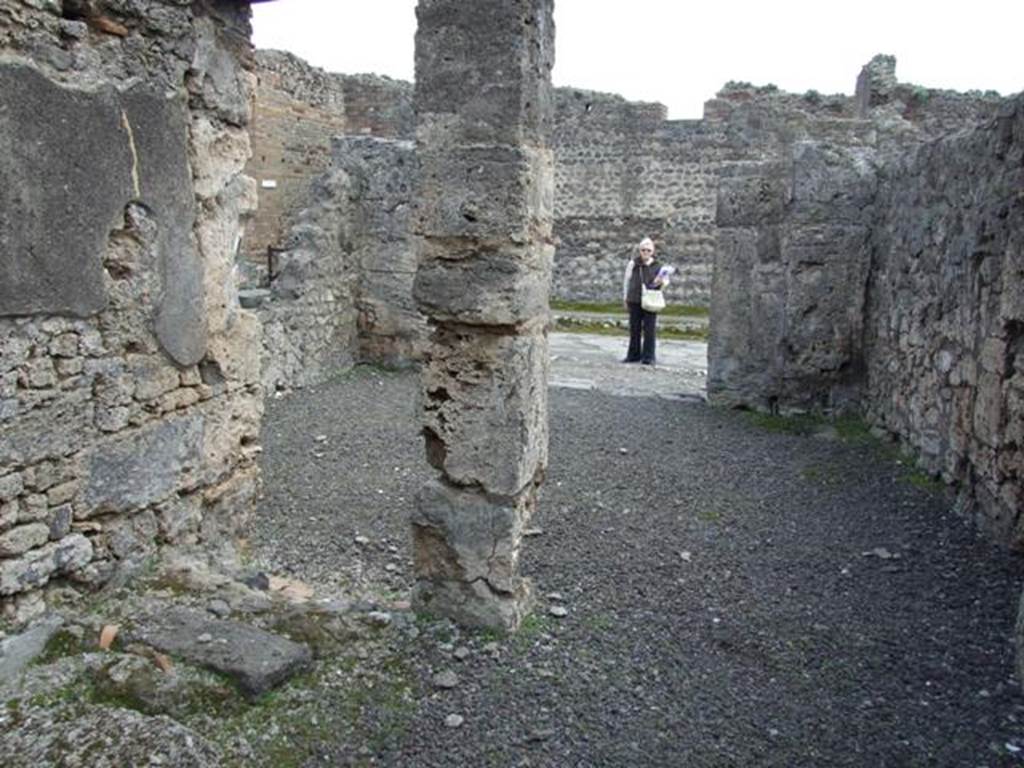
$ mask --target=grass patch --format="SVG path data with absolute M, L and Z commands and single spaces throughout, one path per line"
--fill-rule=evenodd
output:
M 809 435 L 821 429 L 827 422 L 823 417 L 807 414 L 786 416 L 755 411 L 745 411 L 744 416 L 749 424 L 761 430 L 780 434 L 803 435 Z
M 878 438 L 871 433 L 870 427 L 863 419 L 856 415 L 848 414 L 835 419 L 830 422 L 835 429 L 839 437 L 845 442 L 853 444 L 870 444 L 879 442 Z
M 748 411 L 744 415 L 748 423 L 760 429 L 781 434 L 808 436 L 821 433 L 830 428 L 844 444 L 869 448 L 882 460 L 899 465 L 901 469 L 898 475 L 899 480 L 931 493 L 941 493 L 947 489 L 947 485 L 942 479 L 909 466 L 914 458 L 902 451 L 900 447 L 873 434 L 869 425 L 857 415 L 846 415 L 833 419 L 814 414 L 787 416 Z M 841 485 L 847 476 L 844 467 L 821 464 L 804 468 L 800 474 L 806 480 L 827 485 Z
M 580 321 L 563 318 L 559 318 L 555 324 L 555 331 L 610 336 L 624 338 L 628 338 L 628 329 L 613 323 Z M 684 329 L 665 327 L 657 329 L 657 336 L 662 339 L 706 342 L 709 335 L 708 328 L 698 328 Z
M 947 487 L 943 481 L 919 470 L 908 470 L 902 475 L 901 480 L 908 483 L 913 486 L 932 493 L 939 493 L 944 491 Z
M 225 767 L 296 768 L 324 760 L 324 750 L 331 745 L 365 745 L 372 754 L 393 751 L 399 748 L 415 705 L 411 671 L 403 657 L 389 655 L 378 661 L 336 658 L 318 664 L 313 671 L 292 680 L 282 688 L 265 693 L 242 712 L 214 718 L 200 716 L 188 723 L 222 749 Z M 248 742 L 254 752 L 243 759 L 232 747 L 241 738 Z M 357 760 L 352 765 L 370 764 Z
M 524 618 L 518 630 L 509 636 L 509 646 L 517 653 L 523 653 L 542 636 L 551 633 L 553 629 L 553 620 L 548 614 L 541 612 L 545 609 L 538 603 L 530 615 Z
M 821 464 L 804 468 L 800 473 L 802 478 L 810 482 L 828 486 L 838 486 L 843 484 L 847 478 L 847 470 L 842 466 L 834 464 Z
M 600 613 L 586 616 L 582 621 L 582 625 L 587 629 L 596 633 L 606 633 L 612 630 L 616 627 L 616 623 L 613 617 L 607 614 Z
M 561 300 L 551 300 L 550 305 L 551 309 L 558 311 L 578 312 L 604 314 L 620 314 L 624 316 L 627 314 L 621 302 L 581 302 Z M 688 305 L 671 304 L 658 314 L 676 317 L 708 317 L 709 311 L 707 307 Z
M 81 654 L 85 649 L 83 642 L 67 630 L 61 629 L 56 632 L 46 644 L 42 653 L 33 661 L 33 665 L 43 665 L 50 664 L 64 658 Z
M 717 523 L 721 521 L 723 515 L 718 510 L 705 508 L 700 510 L 697 514 L 697 518 L 703 522 L 708 523 Z

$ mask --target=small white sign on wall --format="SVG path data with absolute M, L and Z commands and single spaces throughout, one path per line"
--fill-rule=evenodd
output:
M 265 179 L 261 181 L 261 188 L 266 189 L 277 189 L 277 181 L 272 179 Z

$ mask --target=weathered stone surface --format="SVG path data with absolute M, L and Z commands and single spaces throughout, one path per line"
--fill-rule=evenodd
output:
M 486 326 L 502 326 L 519 325 L 546 314 L 549 302 L 550 276 L 553 248 L 546 244 L 511 246 L 488 251 L 475 250 L 467 244 L 428 244 L 421 249 L 421 260 L 413 286 L 413 296 L 420 311 L 437 321 Z
M 91 458 L 83 500 L 89 515 L 136 509 L 160 501 L 188 482 L 188 473 L 197 471 L 200 465 L 204 425 L 200 416 L 178 418 L 156 423 L 108 443 L 102 452 L 96 452 Z
M 19 473 L 15 472 L 6 475 L 0 478 L 0 501 L 8 501 L 15 498 L 22 493 L 24 486 L 23 476 Z
M 123 98 L 123 125 L 129 132 L 134 161 L 133 177 L 137 186 L 133 196 L 146 205 L 157 224 L 156 251 L 161 291 L 155 309 L 155 327 L 157 336 L 164 350 L 180 365 L 193 365 L 202 358 L 206 343 L 206 322 L 203 298 L 203 263 L 194 241 L 195 206 L 187 143 L 189 137 L 186 100 L 181 96 L 167 98 L 141 86 L 126 93 Z
M 413 524 L 417 581 L 414 597 L 421 608 L 476 625 L 515 628 L 528 608 L 529 586 L 518 577 L 518 554 L 523 524 L 533 504 L 547 459 L 547 295 L 550 278 L 551 156 L 545 147 L 550 112 L 550 54 L 553 38 L 550 0 L 486 1 L 471 8 L 448 0 L 429 0 L 418 5 L 417 64 L 418 233 L 422 236 L 414 294 L 417 305 L 434 326 L 422 371 L 424 431 L 428 459 L 443 477 L 423 490 Z
M 47 644 L 65 622 L 61 616 L 49 616 L 31 626 L 21 633 L 0 640 L 0 691 L 14 681 L 17 676 L 43 652 Z
M 864 148 L 848 148 L 832 146 L 820 142 L 804 141 L 795 145 L 793 152 L 793 173 L 791 194 L 792 214 L 798 216 L 803 225 L 837 226 L 862 226 L 875 197 L 877 178 L 873 149 Z
M 185 768 L 216 768 L 223 764 L 221 754 L 205 738 L 166 716 L 149 717 L 127 709 L 95 705 L 84 711 L 73 702 L 57 708 L 31 708 L 23 712 L 17 729 L 0 739 L 0 761 L 11 768 L 35 768 L 46 765 L 144 766 L 163 765 Z
M 1019 312 L 1024 259 L 1024 199 L 1019 194 L 1024 178 L 1024 98 L 1009 100 L 998 117 L 972 130 L 955 134 L 902 155 L 883 168 L 877 206 L 879 215 L 870 236 L 874 257 L 868 290 L 866 360 L 868 387 L 865 403 L 868 419 L 905 440 L 918 454 L 925 469 L 962 483 L 975 498 L 975 519 L 998 540 L 1019 548 L 1024 546 L 1024 452 L 1021 448 L 1021 407 L 1024 377 L 1020 376 L 1024 330 Z
M 70 533 L 73 520 L 73 508 L 71 504 L 63 504 L 51 510 L 48 514 L 48 532 L 50 540 L 56 541 L 65 537 Z
M 0 535 L 0 556 L 9 557 L 20 555 L 35 547 L 45 544 L 49 539 L 49 526 L 37 523 L 18 526 Z
M 539 236 L 544 237 L 549 234 L 553 212 L 553 158 L 550 150 L 524 147 L 474 145 L 439 151 L 420 150 L 418 154 L 419 172 L 417 210 L 414 227 L 419 235 L 448 237 L 455 236 L 524 243 Z
M 0 289 L 0 441 L 0 582 L 6 617 L 26 616 L 44 603 L 33 590 L 62 575 L 94 585 L 153 549 L 161 535 L 168 541 L 199 537 L 196 515 L 157 516 L 153 507 L 188 496 L 204 506 L 211 537 L 235 525 L 248 507 L 245 495 L 224 491 L 241 472 L 250 491 L 259 419 L 258 360 L 254 318 L 240 319 L 232 273 L 234 249 L 255 184 L 240 175 L 249 146 L 243 125 L 248 113 L 248 8 L 243 4 L 133 1 L 103 5 L 105 32 L 60 18 L 60 3 L 23 3 L 6 17 L 0 43 L 0 86 L 5 96 L 0 117 Z M 207 413 L 228 414 L 244 427 L 207 433 L 202 426 Z M 21 285 L 13 268 L 27 252 L 33 284 Z M 13 307 L 4 294 L 9 289 L 26 305 Z M 218 376 L 200 377 L 196 362 Z
M 183 609 L 174 609 L 141 620 L 125 634 L 133 641 L 145 644 L 229 676 L 250 696 L 257 696 L 279 685 L 308 666 L 313 658 L 307 646 L 247 625 L 210 618 L 208 614 L 198 613 Z
M 713 287 L 711 333 L 709 344 L 709 397 L 718 404 L 750 405 L 767 410 L 849 409 L 857 399 L 861 379 L 865 290 L 870 261 L 869 229 L 873 216 L 874 165 L 862 150 L 819 146 L 804 142 L 794 148 L 790 168 L 780 162 L 744 166 L 724 180 L 719 199 L 721 219 Z
M 434 581 L 485 581 L 492 592 L 513 593 L 519 583 L 518 564 L 522 534 L 536 501 L 535 496 L 528 492 L 512 498 L 489 496 L 473 489 L 461 489 L 433 480 L 421 489 L 416 501 L 416 511 L 412 518 L 417 577 Z
M 754 174 L 723 175 L 718 188 L 716 221 L 719 227 L 753 227 L 780 222 L 791 195 L 791 180 L 783 173 L 786 169 L 780 165 L 777 169 L 770 166 L 762 166 L 761 172 Z
M 3 153 L 0 214 L 11 217 L 0 226 L 4 278 L 0 283 L 0 315 L 65 314 L 88 316 L 101 311 L 107 303 L 102 264 L 103 250 L 110 231 L 116 227 L 130 199 L 143 203 L 158 221 L 157 249 L 162 289 L 155 311 L 158 335 L 170 355 L 184 365 L 202 357 L 204 323 L 200 292 L 203 268 L 191 240 L 194 207 L 186 148 L 187 135 L 186 105 L 182 97 L 169 98 L 143 85 L 120 94 L 111 89 L 87 91 L 62 88 L 31 68 L 7 65 L 0 67 L 0 89 L 11 96 L 9 109 L 0 114 L 0 136 L 13 143 Z M 25 178 L 63 178 L 61 186 L 39 187 L 30 199 Z
M 63 539 L 30 551 L 19 558 L 0 561 L 0 595 L 10 595 L 39 587 L 45 585 L 54 574 L 65 574 L 73 572 L 83 567 L 91 560 L 93 553 L 92 543 L 82 534 L 71 534 Z
M 422 373 L 424 422 L 428 460 L 457 485 L 480 485 L 486 492 L 509 496 L 516 494 L 533 481 L 547 460 L 547 391 L 548 357 L 546 336 L 541 334 L 530 336 L 480 335 L 467 330 L 438 328 L 432 338 L 427 362 Z
M 196 39 L 195 51 L 191 63 L 192 78 L 189 84 L 191 92 L 199 97 L 207 108 L 223 120 L 234 125 L 243 126 L 249 121 L 251 86 L 248 74 L 238 66 L 238 51 L 232 50 L 233 45 L 223 39 L 216 20 L 209 17 L 200 17 L 193 22 Z
M 113 89 L 86 91 L 60 87 L 32 68 L 4 63 L 0 67 L 0 92 L 4 92 L 4 107 L 0 115 L 0 315 L 66 314 L 86 316 L 100 312 L 108 301 L 103 281 L 102 256 L 108 233 L 116 224 L 131 193 L 131 157 L 129 141 L 121 125 L 121 111 Z M 61 179 L 61 184 L 29 186 L 25 179 Z
M 428 0 L 417 5 L 416 70 L 417 138 L 428 145 L 493 143 L 542 145 L 547 142 L 552 112 L 550 73 L 554 63 L 554 26 L 552 18 L 552 0 L 481 0 L 470 15 L 458 0 Z
M 460 580 L 449 580 L 438 582 L 418 579 L 413 590 L 413 601 L 419 610 L 448 617 L 464 626 L 489 628 L 513 631 L 519 628 L 522 622 L 530 613 L 535 603 L 534 587 L 529 579 L 520 579 L 512 593 L 494 593 L 484 581 L 467 582 Z

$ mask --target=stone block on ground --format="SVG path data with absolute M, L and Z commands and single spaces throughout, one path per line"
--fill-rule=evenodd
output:
M 9 636 L 0 641 L 0 690 L 9 684 L 44 651 L 47 644 L 65 622 L 61 616 L 49 616 L 36 623 L 20 634 Z
M 309 647 L 257 628 L 235 622 L 215 619 L 207 615 L 184 609 L 174 609 L 140 619 L 125 635 L 129 640 L 147 645 L 200 666 L 208 668 L 231 677 L 246 695 L 257 696 L 279 685 L 308 667 L 313 658 Z

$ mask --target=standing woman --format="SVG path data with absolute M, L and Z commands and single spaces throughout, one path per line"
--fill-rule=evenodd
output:
M 641 305 L 641 280 L 648 288 L 661 289 L 665 283 L 658 275 L 660 264 L 654 256 L 654 242 L 647 236 L 638 245 L 636 255 L 627 261 L 623 282 L 623 297 L 625 306 L 629 314 L 629 324 L 630 338 L 627 354 L 623 362 L 627 363 L 640 362 L 645 365 L 655 364 L 657 314 L 643 309 Z

